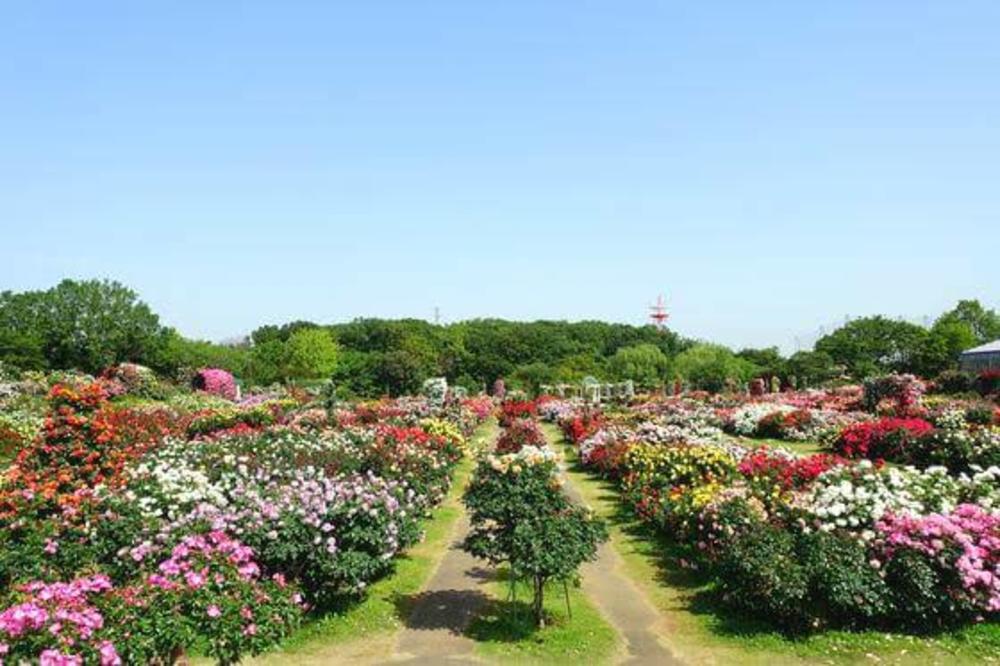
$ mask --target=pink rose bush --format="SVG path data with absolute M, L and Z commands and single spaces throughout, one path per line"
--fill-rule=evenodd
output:
M 921 554 L 937 566 L 957 573 L 958 587 L 946 589 L 948 596 L 961 599 L 971 607 L 985 614 L 1000 612 L 1000 514 L 989 512 L 974 504 L 962 504 L 949 513 L 938 513 L 922 516 L 887 514 L 877 525 L 876 551 L 881 561 L 889 562 L 903 550 Z
M 242 654 L 258 654 L 289 634 L 299 623 L 303 610 L 301 593 L 280 574 L 265 578 L 251 548 L 220 530 L 186 535 L 141 583 L 129 586 L 108 597 L 107 612 L 118 620 L 114 633 L 129 663 L 143 663 L 170 653 L 174 647 L 194 640 L 207 647 L 208 653 L 220 663 L 235 663 Z M 152 632 L 134 629 L 149 624 L 156 628 Z
M 237 394 L 237 390 L 235 380 L 232 375 L 228 371 L 217 368 L 207 368 L 199 371 L 195 376 L 192 382 L 195 389 L 201 390 L 213 395 L 232 401 L 236 400 Z
M 114 644 L 106 638 L 104 616 L 91 599 L 113 588 L 108 576 L 96 575 L 64 583 L 60 582 L 49 584 L 37 580 L 17 587 L 16 597 L 20 600 L 0 613 L 0 658 L 14 663 L 38 658 L 42 665 L 98 663 L 102 666 L 116 666 L 122 663 Z

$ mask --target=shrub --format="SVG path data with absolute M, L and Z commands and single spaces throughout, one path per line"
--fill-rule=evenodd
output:
M 1000 417 L 1000 411 L 988 404 L 972 405 L 965 412 L 965 419 L 968 423 L 973 424 L 987 426 L 998 422 L 998 417 Z
M 3 658 L 14 663 L 26 663 L 39 659 L 42 664 L 77 664 L 84 660 L 106 666 L 122 664 L 114 643 L 106 639 L 104 616 L 94 604 L 94 597 L 111 589 L 111 582 L 106 576 L 96 575 L 63 583 L 47 583 L 36 581 L 20 586 L 14 596 L 15 603 L 0 613 L 0 644 Z
M 885 515 L 887 511 L 920 515 L 945 510 L 955 505 L 966 492 L 985 493 L 975 501 L 993 502 L 989 489 L 995 481 L 984 477 L 981 484 L 975 489 L 948 475 L 947 470 L 939 467 L 921 471 L 911 468 L 879 467 L 866 460 L 853 465 L 835 467 L 822 474 L 802 493 L 795 498 L 794 506 L 809 528 L 825 531 L 841 532 L 869 542 L 875 537 L 874 527 Z
M 496 444 L 496 452 L 500 454 L 511 453 L 516 453 L 526 446 L 535 447 L 544 447 L 546 442 L 544 435 L 536 422 L 528 419 L 518 419 L 511 422 L 503 431 Z
M 25 444 L 27 440 L 23 437 L 21 433 L 0 417 L 0 458 L 4 459 L 17 453 Z
M 186 536 L 142 583 L 122 590 L 107 607 L 107 612 L 113 622 L 111 632 L 129 664 L 166 660 L 179 647 L 201 646 L 220 664 L 236 664 L 244 654 L 258 654 L 288 635 L 297 625 L 302 612 L 297 594 L 279 574 L 270 579 L 263 578 L 250 548 L 219 531 Z
M 810 427 L 813 421 L 812 413 L 807 409 L 797 409 L 793 411 L 775 411 L 765 416 L 758 422 L 756 436 L 778 439 L 789 439 L 793 433 L 803 431 Z
M 233 377 L 228 371 L 217 368 L 207 368 L 198 371 L 192 381 L 193 388 L 204 391 L 210 394 L 218 396 L 231 401 L 235 400 L 237 396 L 237 390 L 235 381 Z
M 885 564 L 885 579 L 891 591 L 895 621 L 902 626 L 917 630 L 935 629 L 968 617 L 970 610 L 957 600 L 942 594 L 941 590 L 949 587 L 948 579 L 954 577 L 954 572 L 949 572 L 926 555 L 913 550 L 902 550 Z
M 984 613 L 1000 612 L 1000 578 L 995 574 L 1000 568 L 1000 515 L 990 513 L 977 505 L 962 504 L 952 512 L 918 517 L 905 514 L 890 514 L 876 525 L 879 537 L 876 543 L 882 558 L 890 562 L 904 551 L 922 556 L 930 571 L 923 570 L 916 560 L 906 559 L 897 573 L 910 569 L 917 569 L 917 579 L 902 601 L 904 605 L 920 607 L 930 617 L 953 616 L 974 610 Z M 933 583 L 934 595 L 949 602 L 928 603 L 927 581 Z
M 851 458 L 860 458 L 906 461 L 910 459 L 919 438 L 929 434 L 933 429 L 933 425 L 922 419 L 883 418 L 878 421 L 853 424 L 843 429 L 833 446 L 836 453 Z
M 938 392 L 946 394 L 956 394 L 970 392 L 973 388 L 973 377 L 967 373 L 956 370 L 947 370 L 942 372 L 935 378 L 934 383 Z
M 165 398 L 167 394 L 166 387 L 160 383 L 155 374 L 150 368 L 135 363 L 122 363 L 106 369 L 102 375 L 103 379 L 119 382 L 127 394 L 144 398 L 159 399 Z
M 437 407 L 442 406 L 447 398 L 449 389 L 447 379 L 443 377 L 437 377 L 433 378 L 429 378 L 422 383 L 421 394 L 427 398 L 431 403 Z
M 151 455 L 135 471 L 130 487 L 148 518 L 163 517 L 146 535 L 147 545 L 130 548 L 130 557 L 141 562 L 163 542 L 208 525 L 237 535 L 255 551 L 259 563 L 267 572 L 282 572 L 300 584 L 313 602 L 324 603 L 338 596 L 362 591 L 367 583 L 393 569 L 392 556 L 419 538 L 419 520 L 430 499 L 414 490 L 432 485 L 433 479 L 423 480 L 421 469 L 444 475 L 449 466 L 411 440 L 371 435 L 359 440 L 324 440 L 312 435 L 287 432 L 231 438 L 194 444 L 181 441 L 169 443 Z M 386 458 L 398 445 L 410 458 L 398 461 L 393 472 L 408 482 L 375 476 L 372 467 L 393 468 Z M 337 473 L 328 475 L 320 471 L 333 466 Z
M 493 413 L 494 407 L 492 400 L 486 396 L 477 396 L 479 397 L 466 398 L 461 401 L 462 406 L 472 412 L 478 420 L 485 420 Z
M 598 431 L 580 443 L 579 452 L 581 461 L 586 465 L 599 471 L 606 477 L 616 479 L 620 477 L 626 462 L 625 456 L 633 443 L 625 433 L 619 432 L 616 428 Z
M 189 437 L 196 437 L 217 434 L 221 431 L 236 429 L 237 432 L 246 432 L 283 422 L 285 411 L 290 405 L 287 401 L 269 400 L 269 401 L 244 408 L 240 408 L 233 406 L 217 409 L 206 410 L 196 414 L 192 417 L 187 425 L 186 430 Z
M 143 412 L 111 409 L 101 383 L 90 383 L 74 388 L 59 383 L 49 392 L 49 410 L 41 436 L 21 450 L 7 474 L 6 482 L 0 490 L 0 518 L 11 516 L 29 504 L 41 511 L 77 507 L 93 498 L 92 488 L 99 485 L 112 489 L 122 486 L 124 466 L 172 431 L 173 423 L 166 412 Z
M 974 389 L 984 396 L 1000 393 L 1000 369 L 994 369 L 981 372 L 974 382 Z
M 840 626 L 865 626 L 869 623 L 883 618 L 891 611 L 891 594 L 888 586 L 871 562 L 865 547 L 856 540 L 822 532 L 803 535 L 800 546 L 802 562 L 808 572 L 813 607 L 824 622 Z
M 561 424 L 561 428 L 565 437 L 575 444 L 578 444 L 594 434 L 603 425 L 603 420 L 599 412 L 592 410 L 586 410 L 581 413 L 575 415 L 571 418 L 564 420 Z
M 681 444 L 677 445 L 661 446 L 641 442 L 633 445 L 625 455 L 626 474 L 623 486 L 627 495 L 630 491 L 649 487 L 661 489 L 684 485 L 700 485 L 713 480 L 723 480 L 732 476 L 736 466 L 731 457 L 721 449 Z
M 795 537 L 788 531 L 763 524 L 753 529 L 737 535 L 723 552 L 716 569 L 720 590 L 725 601 L 738 610 L 757 616 L 763 616 L 794 631 L 801 631 L 808 626 L 810 620 L 808 606 L 810 583 L 808 570 L 799 560 L 795 551 Z
M 721 492 L 701 510 L 693 536 L 700 556 L 710 563 L 715 563 L 728 549 L 732 540 L 738 538 L 748 531 L 757 529 L 768 517 L 764 506 L 757 498 L 745 496 L 740 489 L 729 489 Z
M 827 454 L 816 454 L 805 457 L 790 456 L 765 447 L 762 447 L 750 453 L 739 463 L 738 472 L 747 479 L 754 494 L 770 504 L 779 500 L 781 494 L 789 491 L 802 489 L 810 484 L 822 473 L 836 466 L 848 464 L 847 460 L 838 456 Z
M 788 530 L 765 524 L 755 524 L 754 528 L 738 532 L 722 553 L 717 565 L 717 573 L 725 600 L 742 612 L 767 616 L 794 633 L 823 625 L 846 626 L 862 626 L 885 617 L 892 610 L 890 588 L 869 561 L 865 547 L 854 540 L 821 532 L 797 536 Z
M 521 419 L 534 419 L 537 415 L 537 403 L 533 401 L 524 401 L 510 400 L 502 403 L 501 407 L 500 424 L 505 427 L 516 420 Z
M 640 516 L 685 533 L 694 528 L 695 518 L 723 487 L 721 483 L 731 477 L 736 465 L 728 454 L 718 448 L 684 445 L 654 445 L 641 442 L 630 446 L 625 455 L 625 472 L 621 483 L 624 495 Z
M 891 401 L 896 415 L 902 417 L 909 415 L 918 404 L 921 397 L 926 390 L 925 384 L 913 375 L 907 374 L 900 375 L 888 375 L 869 379 L 864 382 L 864 391 L 863 402 L 866 410 L 875 413 L 884 399 Z

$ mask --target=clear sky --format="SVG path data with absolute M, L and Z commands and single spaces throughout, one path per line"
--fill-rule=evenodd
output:
M 0 289 L 42 288 L 66 277 L 110 277 L 131 285 L 169 323 L 188 335 L 218 339 L 299 317 L 324 322 L 371 316 L 432 318 L 435 305 L 445 321 L 474 317 L 597 319 L 640 323 L 657 292 L 666 292 L 676 331 L 737 346 L 791 343 L 851 314 L 935 315 L 965 296 L 1000 306 L 1000 2 L 845 2 L 513 2 L 91 2 L 4 2 L 0 16 Z

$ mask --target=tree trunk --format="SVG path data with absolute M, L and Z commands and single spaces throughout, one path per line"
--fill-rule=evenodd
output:
M 170 656 L 170 663 L 176 666 L 189 666 L 190 662 L 185 649 L 182 645 L 175 647 Z
M 536 625 L 540 628 L 545 628 L 545 623 L 543 602 L 544 590 L 544 579 L 537 575 L 534 579 L 534 598 L 533 602 Z

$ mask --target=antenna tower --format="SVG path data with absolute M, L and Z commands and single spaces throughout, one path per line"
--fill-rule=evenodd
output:
M 655 327 L 662 331 L 666 329 L 666 322 L 669 317 L 665 304 L 664 297 L 661 293 L 657 299 L 656 303 L 650 307 L 650 311 L 649 318 Z

